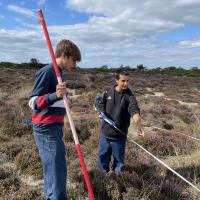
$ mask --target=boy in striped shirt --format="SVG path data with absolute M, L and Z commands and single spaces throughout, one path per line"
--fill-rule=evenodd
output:
M 58 84 L 55 72 L 52 63 L 40 69 L 37 73 L 33 89 L 29 101 L 29 105 L 33 111 L 32 119 L 33 127 L 33 131 L 36 144 L 38 148 L 43 167 L 44 187 L 45 199 L 52 200 L 67 200 L 66 187 L 66 180 L 67 172 L 65 154 L 65 149 L 64 144 L 62 139 L 63 135 L 62 128 L 65 114 L 65 110 L 64 103 L 62 97 L 67 91 L 66 87 L 66 83 Z M 63 70 L 72 71 L 76 66 L 76 62 L 81 61 L 81 54 L 79 49 L 74 43 L 69 40 L 62 40 L 57 44 L 55 53 L 56 61 L 60 71 L 61 76 L 62 80 L 63 78 L 62 74 Z

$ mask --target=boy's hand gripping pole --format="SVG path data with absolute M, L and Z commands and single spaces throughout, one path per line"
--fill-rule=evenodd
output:
M 70 125 L 72 132 L 77 151 L 81 166 L 84 177 L 87 187 L 89 195 L 90 200 L 94 200 L 94 196 L 90 182 L 86 167 L 81 149 L 77 135 L 74 123 L 70 113 L 69 104 L 66 95 L 64 95 L 63 98 L 66 111 Z M 41 8 L 40 10 L 39 8 L 38 13 L 40 18 L 39 20 L 42 25 L 44 32 L 46 40 L 51 57 L 59 85 L 60 84 L 62 83 L 62 78 L 61 80 L 60 72 L 58 68 L 53 50 L 48 32 L 45 21 L 43 15 Z

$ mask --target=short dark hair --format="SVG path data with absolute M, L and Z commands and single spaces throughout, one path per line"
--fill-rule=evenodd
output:
M 81 54 L 79 49 L 72 41 L 68 40 L 62 40 L 57 44 L 55 53 L 55 57 L 58 58 L 63 54 L 68 57 L 72 56 L 76 61 L 81 61 Z
M 119 80 L 120 76 L 121 75 L 125 76 L 129 76 L 129 72 L 124 70 L 117 70 L 115 78 L 118 80 Z

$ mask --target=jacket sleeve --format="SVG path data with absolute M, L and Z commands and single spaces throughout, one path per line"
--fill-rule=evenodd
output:
M 49 91 L 50 77 L 48 72 L 46 71 L 40 71 L 40 72 L 36 74 L 36 77 L 32 93 L 29 100 L 29 107 L 34 110 L 39 110 L 48 108 L 50 106 L 60 99 L 56 96 L 56 92 L 52 93 L 48 93 Z
M 128 99 L 129 101 L 128 110 L 130 115 L 133 116 L 135 114 L 140 114 L 140 109 L 138 105 L 138 103 L 134 94 L 130 91 Z
M 105 113 L 106 109 L 106 100 L 107 96 L 106 98 L 107 92 L 106 90 L 105 90 L 102 95 L 102 99 L 100 103 L 99 101 L 99 111 Z

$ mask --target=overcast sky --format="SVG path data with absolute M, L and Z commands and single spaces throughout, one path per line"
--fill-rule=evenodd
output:
M 107 65 L 111 67 L 118 67 L 121 65 L 135 67 L 141 63 L 150 68 L 173 66 L 189 68 L 195 66 L 200 67 L 200 0 L 114 0 L 18 0 L 0 0 L 0 62 L 7 61 L 18 63 L 25 62 L 29 62 L 31 58 L 37 58 L 40 62 L 45 63 L 51 62 L 44 36 L 42 26 L 38 24 L 38 8 L 42 8 L 54 49 L 57 42 L 62 39 L 69 39 L 75 42 L 79 46 L 82 53 L 82 61 L 78 65 L 82 67 L 98 67 L 103 65 Z

